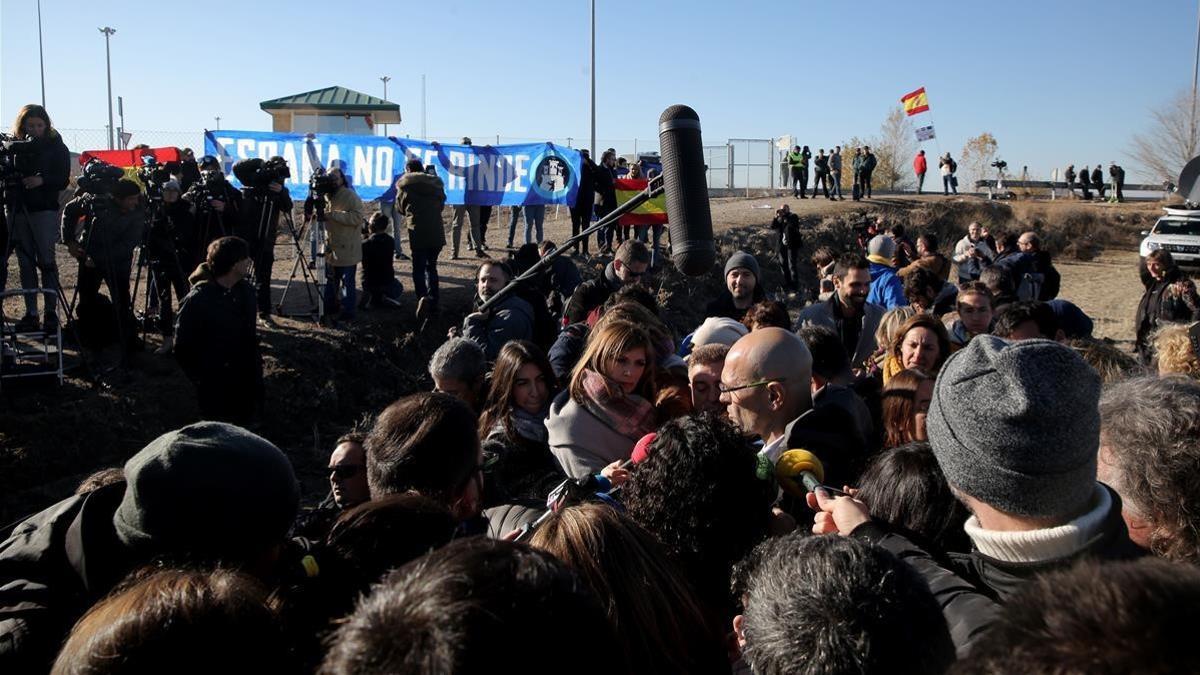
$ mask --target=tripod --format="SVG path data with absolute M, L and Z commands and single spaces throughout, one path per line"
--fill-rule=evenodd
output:
M 285 315 L 283 311 L 284 304 L 289 291 L 298 274 L 302 277 L 302 281 L 308 297 L 310 307 L 309 316 L 318 322 L 325 315 L 323 289 L 319 279 L 323 278 L 325 269 L 324 244 L 318 245 L 314 261 L 314 269 L 310 269 L 301 241 L 308 224 L 303 225 L 298 231 L 290 212 L 284 212 L 284 221 L 287 226 L 290 240 L 296 252 L 295 260 L 276 309 L 278 314 Z M 316 238 L 323 238 L 324 226 L 324 201 L 318 198 L 314 203 L 316 217 L 312 224 Z M 317 291 L 314 302 L 313 291 L 314 287 Z

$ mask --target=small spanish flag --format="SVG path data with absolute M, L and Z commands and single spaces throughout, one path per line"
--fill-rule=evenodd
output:
M 903 96 L 900 100 L 904 107 L 906 113 L 909 117 L 929 110 L 927 97 L 924 86 L 914 91 Z
M 631 212 L 620 217 L 619 222 L 621 226 L 664 224 L 668 222 L 668 218 L 665 206 L 665 194 L 645 202 Z M 614 181 L 618 205 L 622 205 L 647 188 L 648 180 L 644 179 L 635 179 L 619 178 Z

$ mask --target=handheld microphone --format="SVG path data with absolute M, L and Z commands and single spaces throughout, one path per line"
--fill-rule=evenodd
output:
M 839 490 L 823 485 L 824 476 L 823 467 L 819 459 L 812 453 L 804 449 L 790 449 L 781 454 L 775 465 L 775 472 L 776 478 L 781 488 L 788 493 L 801 498 L 808 492 L 814 492 L 819 488 L 835 496 L 850 496 Z
M 699 118 L 693 109 L 684 105 L 675 105 L 666 109 L 659 118 L 660 145 L 664 185 L 674 265 L 686 275 L 696 276 L 708 273 L 716 261 L 716 254 L 705 173 L 705 164 Z

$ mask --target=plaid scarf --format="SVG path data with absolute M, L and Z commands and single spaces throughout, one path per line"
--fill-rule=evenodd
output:
M 587 369 L 583 373 L 582 384 L 585 395 L 582 403 L 586 409 L 607 426 L 621 434 L 635 441 L 643 436 L 656 430 L 656 410 L 651 402 L 636 394 L 626 394 L 620 385 L 600 373 Z

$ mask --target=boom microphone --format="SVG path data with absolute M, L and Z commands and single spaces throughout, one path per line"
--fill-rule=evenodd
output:
M 716 259 L 699 118 L 693 109 L 684 105 L 675 105 L 666 109 L 660 117 L 659 128 L 663 176 L 673 259 L 676 268 L 691 277 L 709 273 Z

